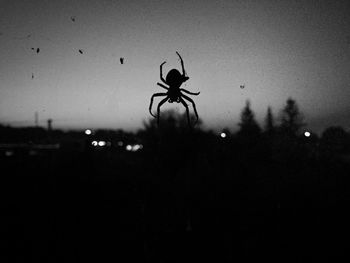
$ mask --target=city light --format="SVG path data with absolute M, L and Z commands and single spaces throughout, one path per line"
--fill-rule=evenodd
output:
M 127 145 L 126 148 L 127 151 L 131 151 L 133 147 L 131 145 Z
M 305 131 L 304 134 L 305 137 L 310 137 L 311 135 L 311 133 L 307 131 Z
M 111 146 L 111 143 L 109 142 L 103 141 L 99 141 L 94 140 L 91 144 L 96 147 L 98 147 Z
M 106 142 L 104 141 L 100 141 L 99 140 L 98 145 L 102 147 L 106 145 Z
M 223 132 L 220 134 L 221 138 L 226 138 L 227 134 L 226 136 L 226 133 Z
M 89 129 L 85 130 L 85 132 L 86 135 L 91 135 L 92 133 L 93 132 Z
M 132 151 L 134 151 L 134 152 L 139 150 L 141 148 L 140 145 L 137 144 L 132 147 Z
M 129 151 L 135 152 L 140 150 L 144 147 L 143 146 L 142 144 L 136 144 L 132 145 L 128 145 L 126 146 L 126 150 Z
M 5 154 L 5 156 L 9 157 L 14 155 L 14 152 L 12 151 L 6 151 Z

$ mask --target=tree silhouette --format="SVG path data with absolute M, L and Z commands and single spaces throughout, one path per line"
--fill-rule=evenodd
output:
M 339 126 L 333 126 L 328 128 L 322 133 L 321 142 L 321 148 L 324 150 L 334 153 L 341 153 L 349 149 L 350 143 L 350 138 L 349 134 L 341 127 Z
M 282 110 L 281 115 L 281 122 L 280 126 L 281 132 L 285 133 L 286 135 L 295 136 L 300 132 L 301 126 L 302 128 L 305 124 L 303 121 L 303 117 L 295 100 L 291 98 L 288 98 L 285 106 Z
M 241 113 L 241 119 L 239 124 L 240 128 L 238 135 L 242 136 L 249 136 L 247 137 L 254 136 L 260 134 L 261 130 L 257 122 L 256 122 L 254 114 L 250 107 L 250 103 L 247 99 L 246 104 Z
M 186 113 L 180 114 L 179 112 L 172 110 L 169 110 L 162 112 L 162 118 L 159 119 L 159 126 L 156 118 L 150 118 L 146 121 L 143 122 L 144 128 L 138 132 L 138 135 L 144 140 L 154 145 L 161 141 L 165 146 L 170 147 L 174 147 L 174 149 L 184 144 L 184 135 L 189 134 L 201 132 L 201 128 L 200 127 L 202 122 L 200 118 L 195 127 L 189 127 Z M 191 121 L 193 121 L 197 118 L 194 115 L 190 114 Z M 185 136 L 187 140 L 190 137 Z
M 183 114 L 173 110 L 169 110 L 162 112 L 162 118 L 159 119 L 159 126 L 156 118 L 150 118 L 144 122 L 144 128 L 138 131 L 138 136 L 144 144 L 144 148 L 143 152 L 147 152 L 147 158 L 161 170 L 166 170 L 166 178 L 176 176 L 179 169 L 185 166 L 191 166 L 189 161 L 197 152 L 202 142 L 201 140 L 203 132 L 198 125 L 202 122 L 199 120 L 195 127 L 189 126 L 186 112 Z M 191 119 L 197 118 L 193 115 L 190 115 Z
M 271 108 L 269 105 L 267 112 L 267 114 L 265 120 L 265 132 L 269 134 L 271 134 L 274 130 L 275 128 L 274 119 Z

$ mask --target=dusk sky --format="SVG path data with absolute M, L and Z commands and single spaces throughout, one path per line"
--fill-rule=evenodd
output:
M 227 127 L 235 131 L 244 102 L 249 99 L 258 121 L 262 124 L 268 107 L 270 105 L 276 118 L 289 96 L 296 100 L 310 129 L 319 132 L 331 125 L 339 125 L 350 129 L 350 1 L 262 1 L 190 1 L 147 1 L 77 0 L 73 1 L 35 0 L 8 0 L 0 2 L 0 123 L 26 126 L 34 124 L 34 113 L 38 111 L 40 120 L 53 119 L 53 126 L 57 128 L 104 128 L 134 130 L 142 127 L 142 121 L 151 118 L 148 110 L 151 94 L 165 91 L 155 84 L 160 81 L 159 66 L 165 60 L 164 75 L 172 68 L 181 69 L 176 50 L 182 55 L 189 80 L 183 87 L 193 92 L 201 92 L 199 96 L 191 96 L 195 101 L 199 115 L 207 128 L 217 130 Z M 165 103 L 161 111 L 173 108 L 183 112 L 183 105 Z M 119 58 L 124 56 L 124 64 L 120 63 Z

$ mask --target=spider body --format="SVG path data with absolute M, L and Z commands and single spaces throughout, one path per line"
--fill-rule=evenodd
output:
M 163 62 L 160 66 L 160 77 L 163 83 L 157 83 L 157 84 L 168 91 L 165 93 L 156 93 L 152 95 L 150 104 L 149 109 L 151 115 L 157 119 L 159 125 L 160 107 L 166 102 L 173 103 L 173 102 L 182 103 L 186 109 L 187 116 L 188 120 L 188 123 L 190 123 L 189 112 L 188 106 L 185 100 L 192 103 L 196 117 L 196 121 L 198 121 L 198 115 L 194 101 L 190 98 L 182 93 L 183 92 L 193 95 L 199 95 L 199 93 L 193 93 L 185 89 L 180 88 L 183 83 L 189 79 L 185 72 L 183 61 L 179 53 L 176 52 L 180 59 L 182 68 L 182 75 L 177 69 L 173 69 L 169 71 L 165 79 L 163 77 L 162 70 L 162 66 L 167 62 Z M 158 97 L 159 96 L 167 96 L 158 104 L 157 111 L 157 116 L 153 115 L 152 111 L 152 106 L 154 97 Z M 169 87 L 165 86 L 168 85 Z
M 169 87 L 168 92 L 168 98 L 169 96 L 168 102 L 171 103 L 175 102 L 179 103 L 180 101 L 181 94 L 180 87 L 181 86 L 183 82 L 187 81 L 189 78 L 190 77 L 184 77 L 177 69 L 173 69 L 169 71 L 165 79 L 165 85 L 166 83 Z
M 168 95 L 168 102 L 171 103 L 175 102 L 179 103 L 180 101 L 180 90 L 179 88 L 175 88 L 171 90 L 169 88 Z

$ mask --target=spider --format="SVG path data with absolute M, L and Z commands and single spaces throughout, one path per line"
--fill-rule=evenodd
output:
M 179 87 L 190 78 L 186 74 L 184 67 L 184 64 L 182 58 L 178 52 L 176 52 L 180 59 L 182 68 L 182 74 L 176 69 L 172 69 L 167 73 L 166 79 L 163 78 L 162 69 L 163 65 L 167 62 L 163 62 L 160 66 L 160 79 L 165 84 L 159 83 L 156 84 L 168 91 L 164 93 L 156 93 L 152 95 L 150 103 L 149 110 L 150 114 L 157 119 L 158 126 L 159 124 L 160 108 L 165 102 L 174 103 L 172 102 L 182 103 L 186 109 L 188 124 L 190 124 L 189 108 L 185 100 L 189 101 L 193 106 L 194 111 L 196 116 L 196 123 L 198 120 L 198 115 L 194 101 L 189 97 L 183 94 L 182 92 L 192 95 L 199 95 L 201 92 L 195 93 Z M 160 97 L 165 95 L 165 98 L 160 101 L 157 107 L 157 117 L 152 112 L 152 106 L 154 97 Z M 168 85 L 169 87 L 165 86 Z

